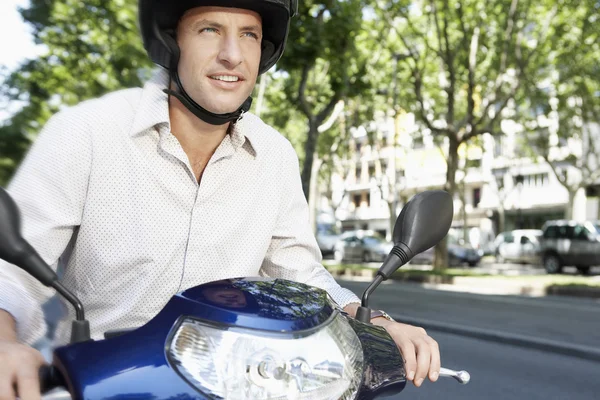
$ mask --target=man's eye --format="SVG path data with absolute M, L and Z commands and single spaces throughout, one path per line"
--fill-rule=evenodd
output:
M 200 28 L 200 33 L 207 32 L 217 32 L 216 28 L 210 27 L 206 27 L 201 29 Z
M 245 31 L 244 36 L 250 37 L 256 39 L 260 38 L 259 37 L 256 33 L 252 32 L 246 32 Z

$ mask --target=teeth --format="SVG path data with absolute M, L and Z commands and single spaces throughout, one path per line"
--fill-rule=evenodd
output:
M 239 80 L 239 78 L 235 76 L 211 76 L 211 79 L 220 80 L 230 82 L 235 82 Z

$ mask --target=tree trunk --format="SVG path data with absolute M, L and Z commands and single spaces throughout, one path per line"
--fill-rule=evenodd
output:
M 389 212 L 389 224 L 390 240 L 393 240 L 393 233 L 397 217 L 395 207 L 396 209 L 396 205 L 394 201 L 387 201 Z
M 310 195 L 310 185 L 313 167 L 314 154 L 315 154 L 318 136 L 318 124 L 312 118 L 309 122 L 309 130 L 306 141 L 304 147 L 305 157 L 302 169 L 301 177 L 302 185 L 305 196 L 308 202 Z
M 579 189 L 568 188 L 568 203 L 565 210 L 565 219 L 569 220 L 572 219 L 573 215 L 574 199 L 578 190 Z
M 501 205 L 498 209 L 498 232 L 495 233 L 498 234 L 504 232 L 505 228 L 505 211 L 503 206 Z
M 468 241 L 468 232 L 467 228 L 468 222 L 468 218 L 466 208 L 466 186 L 463 177 L 463 181 L 461 182 L 460 191 L 461 208 L 461 212 L 463 228 L 462 232 L 463 234 L 463 242 L 466 244 Z
M 314 157 L 312 164 L 312 170 L 310 179 L 308 204 L 309 206 L 309 221 L 312 231 L 316 233 L 317 227 L 318 205 L 319 194 L 318 187 L 319 176 L 318 172 L 322 164 L 322 160 L 317 156 Z
M 449 141 L 449 145 L 447 163 L 447 173 L 445 189 L 454 200 L 454 195 L 456 191 L 456 172 L 458 168 L 458 150 L 459 142 L 454 134 L 448 135 Z M 447 268 L 448 264 L 447 235 L 435 246 L 434 269 L 437 270 L 442 270 Z
M 268 75 L 266 74 L 262 74 L 259 83 L 259 90 L 258 94 L 256 110 L 255 113 L 257 117 L 260 117 L 262 112 L 264 101 L 264 95 L 267 83 Z

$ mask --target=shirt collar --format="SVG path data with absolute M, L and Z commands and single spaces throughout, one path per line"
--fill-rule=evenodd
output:
M 131 130 L 131 136 L 135 136 L 151 128 L 164 123 L 170 133 L 170 121 L 168 105 L 168 95 L 162 91 L 168 86 L 169 80 L 169 75 L 167 70 L 159 67 L 154 73 L 149 81 L 147 81 L 143 88 L 141 97 Z M 235 123 L 229 133 L 232 146 L 236 150 L 241 147 L 248 141 L 251 151 L 256 157 L 256 146 L 258 139 L 251 125 L 256 123 L 257 117 L 247 112 Z
M 160 124 L 165 124 L 170 127 L 170 122 L 168 104 L 168 95 L 162 91 L 167 87 L 169 80 L 169 73 L 164 69 L 160 68 L 155 71 L 150 80 L 146 82 L 142 91 L 142 95 L 137 110 L 131 130 L 131 136 L 137 135 L 148 129 Z

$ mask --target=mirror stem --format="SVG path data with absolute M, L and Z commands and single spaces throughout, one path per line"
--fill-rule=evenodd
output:
M 68 301 L 74 307 L 76 314 L 76 320 L 72 321 L 71 343 L 75 343 L 87 341 L 91 339 L 89 323 L 85 318 L 83 306 L 81 302 L 65 287 L 57 280 L 52 283 L 52 287 Z
M 58 281 L 52 282 L 52 287 L 66 299 L 69 303 L 73 305 L 76 313 L 76 319 L 82 321 L 80 320 L 85 320 L 83 307 L 80 301 L 66 288 Z
M 371 293 L 375 290 L 382 281 L 384 281 L 384 277 L 382 274 L 378 273 L 374 280 L 363 293 L 361 305 L 357 310 L 355 318 L 356 319 L 364 323 L 370 323 L 371 310 L 368 307 L 368 298 Z

